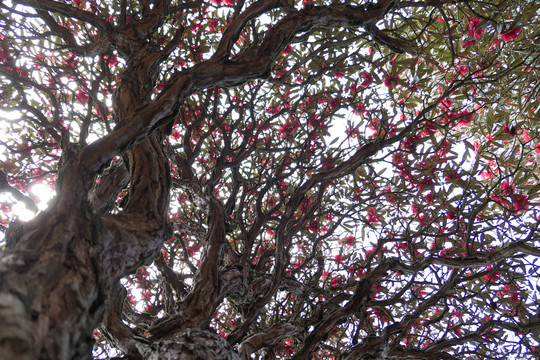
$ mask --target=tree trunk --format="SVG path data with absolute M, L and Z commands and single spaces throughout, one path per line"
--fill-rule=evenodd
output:
M 0 324 L 0 359 L 79 359 L 90 358 L 93 341 L 91 334 L 103 317 L 106 297 L 112 287 L 123 276 L 152 261 L 157 255 L 162 243 L 170 235 L 166 220 L 168 207 L 169 173 L 160 144 L 156 136 L 151 136 L 129 152 L 131 180 L 132 184 L 130 198 L 125 210 L 117 215 L 101 215 L 91 210 L 84 186 L 70 186 L 79 183 L 88 175 L 86 171 L 76 172 L 78 157 L 74 158 L 65 169 L 62 189 L 55 204 L 30 222 L 10 230 L 7 239 L 8 246 L 0 262 Z M 109 195 L 117 196 L 118 188 Z M 67 191 L 74 188 L 79 191 Z

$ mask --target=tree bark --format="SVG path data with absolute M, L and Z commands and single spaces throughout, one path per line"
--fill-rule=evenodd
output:
M 162 244 L 171 234 L 166 223 L 168 204 L 169 181 L 168 167 L 156 136 L 152 136 L 138 145 L 129 153 L 132 191 L 126 209 L 118 215 L 97 216 L 91 209 L 84 192 L 68 192 L 65 188 L 54 206 L 30 222 L 11 230 L 7 237 L 8 246 L 0 262 L 0 316 L 3 324 L 0 336 L 0 359 L 79 359 L 90 358 L 93 341 L 91 334 L 98 325 L 105 311 L 105 301 L 111 288 L 123 276 L 152 261 L 157 255 Z

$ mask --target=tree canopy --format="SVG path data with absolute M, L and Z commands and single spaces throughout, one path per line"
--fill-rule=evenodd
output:
M 539 124 L 540 4 L 534 0 L 456 1 L 448 0 L 304 1 L 276 0 L 120 0 L 5 0 L 0 3 L 0 218 L 3 234 L 0 250 L 0 359 L 392 359 L 533 359 L 540 355 L 540 270 L 539 193 L 540 129 Z M 22 206 L 36 215 L 26 222 L 20 220 Z

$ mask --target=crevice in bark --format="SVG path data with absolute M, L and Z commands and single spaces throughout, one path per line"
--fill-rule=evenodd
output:
M 113 161 L 113 162 L 101 175 L 99 181 L 92 189 L 88 197 L 93 211 L 97 214 L 103 214 L 109 212 L 114 206 L 117 200 L 118 194 L 129 184 L 130 176 L 122 160 Z

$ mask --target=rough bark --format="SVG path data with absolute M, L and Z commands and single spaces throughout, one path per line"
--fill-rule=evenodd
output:
M 8 246 L 0 262 L 0 296 L 4 299 L 0 315 L 6 324 L 1 335 L 0 354 L 5 359 L 76 359 L 90 358 L 93 341 L 92 333 L 103 317 L 107 295 L 121 277 L 152 261 L 157 255 L 162 243 L 171 235 L 167 222 L 170 182 L 168 165 L 158 134 L 152 134 L 130 149 L 125 155 L 131 184 L 127 203 L 123 211 L 115 215 L 102 215 L 110 205 L 111 200 L 126 183 L 125 173 L 105 175 L 104 180 L 112 180 L 99 186 L 89 195 L 97 171 L 110 161 L 103 151 L 89 152 L 87 148 L 69 158 L 59 177 L 59 195 L 51 208 L 8 234 Z M 137 116 L 137 107 L 132 105 L 147 102 L 153 81 L 147 65 L 135 59 L 124 75 L 130 80 L 123 81 L 118 91 L 116 111 L 119 126 L 128 126 Z M 143 49 L 141 54 L 151 50 Z

